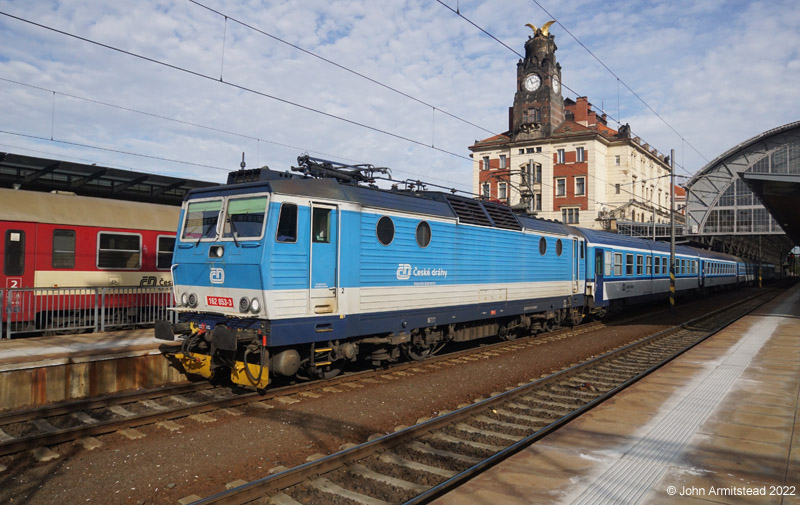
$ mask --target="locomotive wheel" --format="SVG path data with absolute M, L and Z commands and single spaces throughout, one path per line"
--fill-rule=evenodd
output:
M 408 344 L 403 349 L 408 358 L 414 361 L 422 361 L 439 352 L 444 345 L 442 344 L 438 346 L 435 344 L 431 344 L 426 346 L 422 345 Z

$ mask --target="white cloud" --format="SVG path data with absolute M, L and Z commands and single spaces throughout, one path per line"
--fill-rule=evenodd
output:
M 0 16 L 0 77 L 257 138 L 264 142 L 142 115 L 57 95 L 53 114 L 53 94 L 0 80 L 0 92 L 6 103 L 0 122 L 1 130 L 85 144 L 219 167 L 237 168 L 243 150 L 250 166 L 267 164 L 276 169 L 288 169 L 303 148 L 313 155 L 393 167 L 396 178 L 432 178 L 469 190 L 472 173 L 466 146 L 507 128 L 507 110 L 513 100 L 517 56 L 436 2 L 417 0 L 404 2 L 336 1 L 203 1 L 210 7 L 483 127 L 478 129 L 240 25 L 183 0 L 25 2 L 0 0 L 1 11 L 212 77 L 207 79 L 138 59 Z M 664 153 L 675 147 L 691 172 L 706 162 L 687 147 L 681 152 L 681 135 L 709 159 L 759 132 L 797 119 L 800 35 L 796 32 L 800 10 L 794 2 L 636 2 L 602 3 L 583 1 L 541 3 L 679 132 L 680 136 L 658 119 L 558 25 L 551 28 L 556 37 L 565 85 L 632 125 L 634 132 Z M 222 171 L 0 134 L 0 144 L 51 152 L 66 158 L 198 178 L 224 180 Z M 533 2 L 459 1 L 460 12 L 521 53 L 529 32 L 524 23 L 543 24 L 547 17 Z M 221 73 L 225 81 L 415 140 L 422 146 L 214 81 Z M 425 147 L 431 143 L 460 157 Z M 223 30 L 225 34 L 224 68 L 222 64 Z

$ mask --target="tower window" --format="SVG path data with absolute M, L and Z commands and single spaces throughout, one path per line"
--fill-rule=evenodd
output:
M 615 155 L 615 164 L 616 166 L 620 166 L 621 161 L 620 156 L 621 155 Z
M 563 149 L 558 149 L 557 152 L 557 163 L 561 164 L 565 163 L 565 150 Z
M 499 164 L 499 168 L 502 169 L 506 169 L 507 167 L 507 159 L 506 155 L 501 154 L 499 157 L 500 159 Z
M 489 157 L 487 156 L 482 157 L 483 165 L 482 169 L 485 170 L 489 170 L 490 163 L 489 162 Z
M 577 147 L 576 152 L 576 161 L 579 162 L 584 162 L 585 160 L 585 151 L 583 147 Z
M 541 121 L 540 108 L 530 108 L 523 111 L 523 124 L 540 123 Z

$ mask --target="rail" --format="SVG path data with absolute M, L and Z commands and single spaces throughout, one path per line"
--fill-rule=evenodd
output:
M 14 335 L 47 333 L 52 334 L 86 332 L 102 332 L 107 330 L 150 325 L 157 319 L 165 319 L 174 322 L 174 312 L 167 310 L 175 305 L 171 287 L 63 287 L 41 288 L 0 288 L 0 308 L 2 312 L 2 332 L 0 338 L 11 339 Z

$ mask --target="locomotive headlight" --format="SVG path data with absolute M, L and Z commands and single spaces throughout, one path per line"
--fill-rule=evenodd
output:
M 250 303 L 250 308 L 251 312 L 256 313 L 260 312 L 260 303 L 258 299 L 257 298 L 253 298 Z
M 246 312 L 249 310 L 250 306 L 250 302 L 246 297 L 242 297 L 239 302 L 239 308 L 240 312 Z
M 197 306 L 198 300 L 196 293 L 192 293 L 188 295 L 188 305 L 193 308 Z
M 181 305 L 184 306 L 188 306 L 188 295 L 187 293 L 183 293 L 180 298 Z
M 223 246 L 215 245 L 216 246 L 211 246 L 209 249 L 209 257 L 213 257 L 220 258 L 223 256 L 224 252 L 224 248 Z

